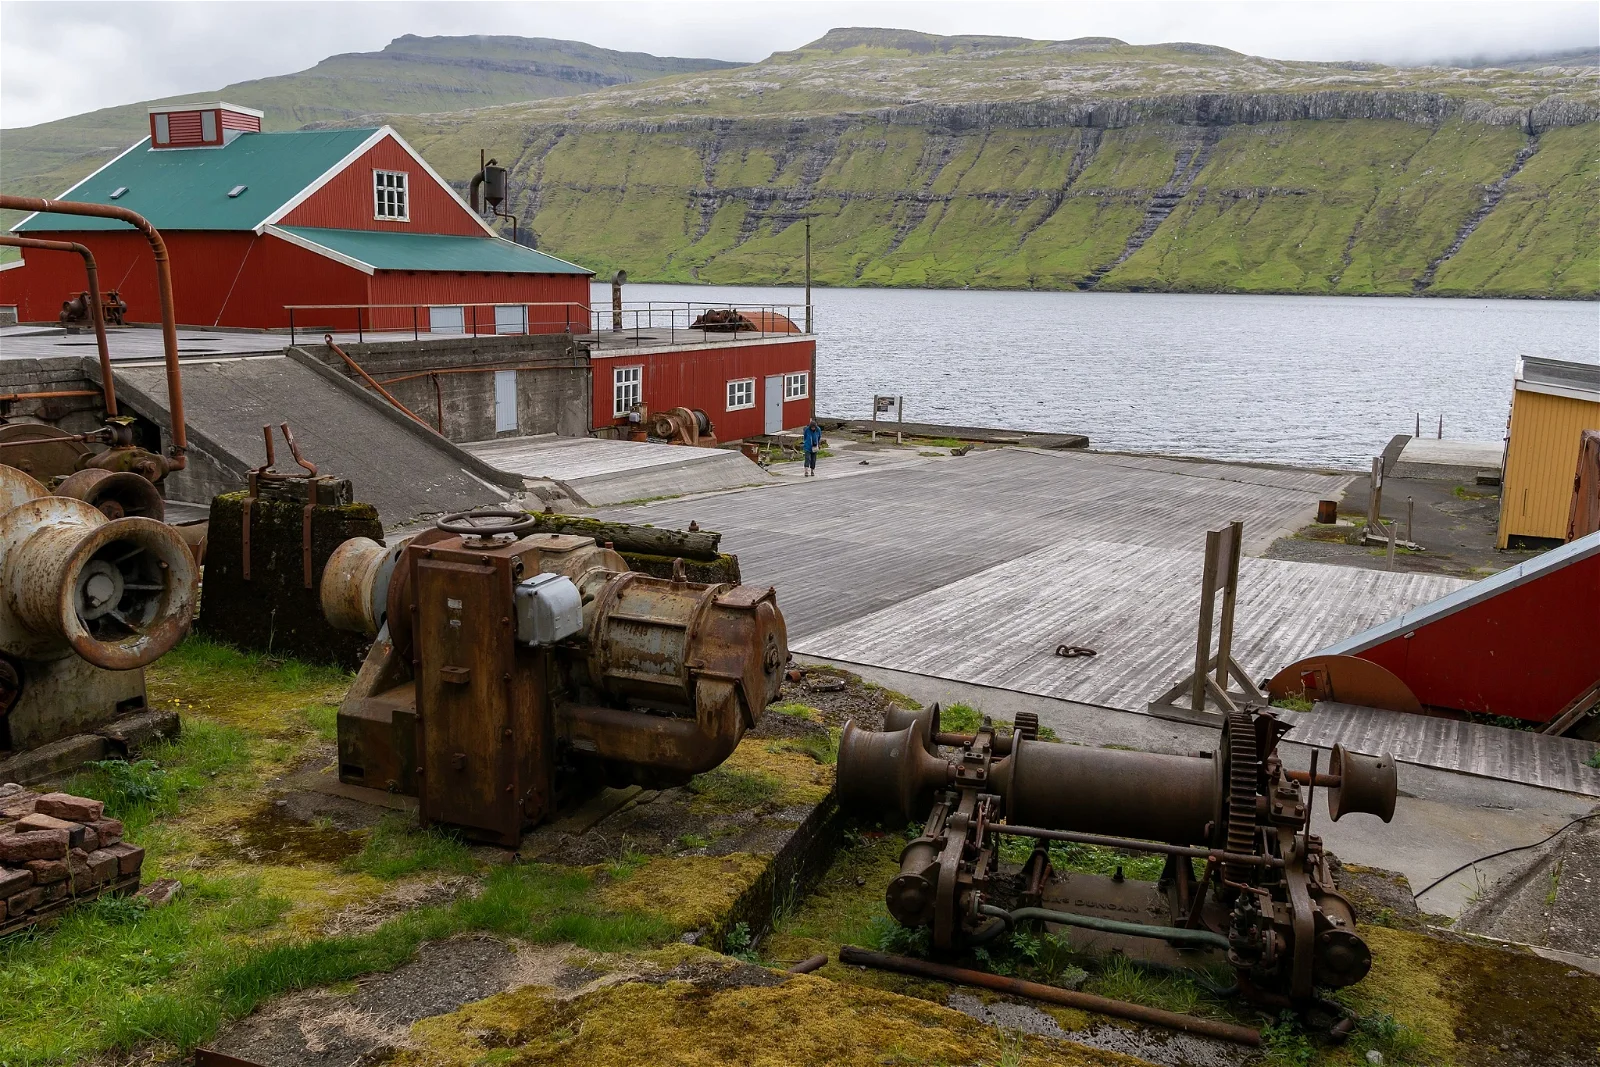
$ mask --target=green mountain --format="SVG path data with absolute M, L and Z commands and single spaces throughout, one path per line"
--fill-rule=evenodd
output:
M 604 90 L 563 101 L 396 120 L 414 143 L 463 181 L 478 143 L 516 162 L 513 207 L 541 246 L 606 273 L 623 266 L 635 280 L 796 283 L 802 275 L 803 215 L 813 215 L 813 274 L 822 284 L 1297 293 L 1484 295 L 1594 298 L 1600 294 L 1600 101 L 1594 66 L 1545 65 L 1524 70 L 1283 62 L 1190 43 L 1135 47 L 1105 37 L 1062 42 L 977 37 L 945 38 L 903 30 L 843 29 L 753 65 Z
M 148 132 L 147 106 L 184 100 L 221 99 L 265 111 L 264 129 L 287 130 L 314 123 L 346 124 L 370 113 L 454 112 L 517 101 L 578 95 L 608 86 L 654 79 L 667 75 L 729 68 L 737 65 L 719 60 L 667 58 L 608 50 L 579 42 L 504 36 L 419 37 L 406 34 L 379 51 L 331 56 L 304 72 L 227 85 L 221 89 L 119 106 L 25 128 L 0 130 L 0 186 L 17 195 L 55 196 Z
M 510 206 L 538 246 L 607 274 L 620 266 L 638 280 L 796 284 L 802 275 L 803 216 L 812 216 L 814 277 L 823 284 L 1181 291 L 1600 298 L 1600 73 L 1584 53 L 1499 67 L 1390 67 L 1366 63 L 1283 62 L 1190 42 L 1135 47 L 1106 37 L 1056 42 L 853 27 L 751 65 L 673 74 L 566 97 L 445 112 L 383 113 L 449 178 L 465 186 L 481 146 L 513 166 Z

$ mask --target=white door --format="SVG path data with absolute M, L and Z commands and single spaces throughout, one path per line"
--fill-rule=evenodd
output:
M 527 334 L 527 309 L 525 305 L 496 305 L 495 310 L 495 333 L 500 334 Z
M 460 306 L 435 306 L 429 308 L 429 331 L 433 333 L 461 334 L 465 332 L 464 308 Z
M 513 370 L 496 370 L 495 375 L 495 432 L 517 431 L 518 427 L 517 402 L 517 372 Z
M 783 379 L 781 375 L 765 377 L 765 434 L 780 434 L 783 429 Z

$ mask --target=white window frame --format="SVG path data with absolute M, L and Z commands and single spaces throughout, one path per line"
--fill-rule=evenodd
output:
M 634 405 L 642 403 L 642 365 L 632 365 L 615 367 L 613 373 L 614 417 L 621 417 L 626 415 Z
M 381 221 L 409 222 L 409 172 L 373 169 L 374 220 Z
M 809 399 L 809 371 L 786 373 L 783 377 L 783 394 L 785 402 L 805 399 Z
M 727 411 L 733 411 L 751 409 L 756 406 L 755 378 L 732 379 L 727 382 Z

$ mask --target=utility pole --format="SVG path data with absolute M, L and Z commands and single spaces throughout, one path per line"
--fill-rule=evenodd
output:
M 811 217 L 809 213 L 805 218 L 805 331 L 809 336 L 813 331 L 812 297 L 811 290 Z

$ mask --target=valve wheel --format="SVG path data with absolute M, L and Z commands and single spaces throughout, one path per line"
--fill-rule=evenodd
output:
M 435 525 L 438 530 L 467 537 L 487 538 L 498 535 L 509 534 L 519 538 L 533 531 L 537 524 L 537 517 L 522 511 L 498 509 L 446 514 L 436 521 Z

